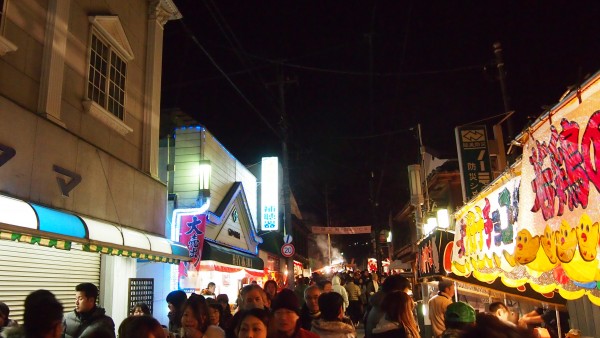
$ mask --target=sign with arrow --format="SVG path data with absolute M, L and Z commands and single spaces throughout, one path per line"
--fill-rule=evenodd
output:
M 66 177 L 70 178 L 69 182 L 62 177 L 57 177 L 56 179 L 60 189 L 63 196 L 68 197 L 70 192 L 80 183 L 82 179 L 80 175 L 67 169 L 61 167 L 57 165 L 53 165 L 53 170 L 59 174 Z

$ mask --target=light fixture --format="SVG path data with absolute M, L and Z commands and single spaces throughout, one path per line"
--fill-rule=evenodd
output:
M 418 164 L 408 165 L 408 170 L 410 193 L 410 203 L 413 205 L 422 205 L 424 202 L 424 198 L 422 189 L 421 172 L 421 166 Z
M 200 160 L 198 164 L 198 170 L 199 188 L 199 192 L 202 193 L 203 197 L 210 197 L 210 190 L 211 168 L 211 162 L 208 160 Z
M 437 212 L 437 224 L 439 228 L 447 229 L 449 226 L 449 214 L 447 209 L 439 209 Z
M 425 224 L 424 235 L 426 235 L 432 232 L 438 226 L 437 221 L 438 220 L 434 217 L 430 217 L 427 219 L 427 223 Z

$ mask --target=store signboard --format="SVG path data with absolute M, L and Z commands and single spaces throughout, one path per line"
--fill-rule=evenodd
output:
M 328 227 L 312 226 L 312 234 L 330 234 L 343 235 L 364 234 L 371 233 L 371 225 L 367 226 L 343 227 Z
M 175 209 L 173 219 L 174 223 L 178 229 L 178 242 L 188 247 L 190 260 L 190 263 L 181 263 L 186 265 L 186 270 L 197 269 L 199 268 L 202 255 L 203 246 L 206 229 L 206 222 L 207 220 L 205 210 L 199 209 Z
M 463 199 L 465 202 L 472 199 L 475 196 L 487 185 L 492 181 L 492 173 L 488 145 L 487 134 L 485 125 L 470 125 L 455 128 L 455 133 L 462 184 Z
M 277 157 L 262 157 L 261 174 L 261 220 L 260 222 L 262 231 L 272 231 L 279 230 L 279 163 Z

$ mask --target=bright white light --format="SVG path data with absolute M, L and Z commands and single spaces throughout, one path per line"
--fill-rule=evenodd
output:
M 279 229 L 279 175 L 278 177 L 279 170 L 278 157 L 263 157 L 261 167 L 261 230 L 266 231 L 273 231 Z
M 428 218 L 427 222 L 424 226 L 424 234 L 426 235 L 432 232 L 437 226 L 437 222 L 436 218 L 432 217 L 431 217 L 429 218 Z
M 392 242 L 392 233 L 391 231 L 388 233 L 387 242 L 390 243 Z
M 210 161 L 206 160 L 201 160 L 198 165 L 199 187 L 200 190 L 210 190 L 210 186 L 211 166 Z
M 422 312 L 425 318 L 426 317 L 429 315 L 427 314 L 428 306 L 426 304 L 422 304 Z
M 449 214 L 447 209 L 441 209 L 437 211 L 437 221 L 439 228 L 448 228 L 449 226 Z
M 288 275 L 288 271 L 287 270 L 283 273 L 287 276 Z

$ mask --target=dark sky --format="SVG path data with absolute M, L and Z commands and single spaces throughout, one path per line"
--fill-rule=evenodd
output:
M 600 4 L 595 1 L 434 1 L 250 1 L 174 0 L 183 15 L 182 22 L 169 22 L 165 28 L 162 108 L 180 108 L 205 126 L 244 164 L 258 163 L 262 156 L 281 155 L 281 144 L 278 136 L 281 113 L 277 80 L 281 73 L 288 83 L 284 88 L 290 135 L 290 163 L 291 185 L 303 212 L 324 213 L 327 188 L 333 225 L 359 225 L 371 223 L 370 182 L 379 205 L 379 219 L 385 220 L 390 210 L 397 211 L 408 199 L 406 165 L 417 162 L 418 142 L 411 128 L 421 123 L 425 145 L 456 158 L 454 127 L 496 116 L 504 112 L 492 46 L 495 41 L 501 42 L 507 71 L 507 82 L 516 133 L 524 127 L 529 116 L 536 117 L 543 112 L 541 107 L 554 105 L 567 88 L 600 69 Z M 489 133 L 497 118 L 487 120 Z M 228 75 L 228 79 L 218 70 L 217 66 Z

